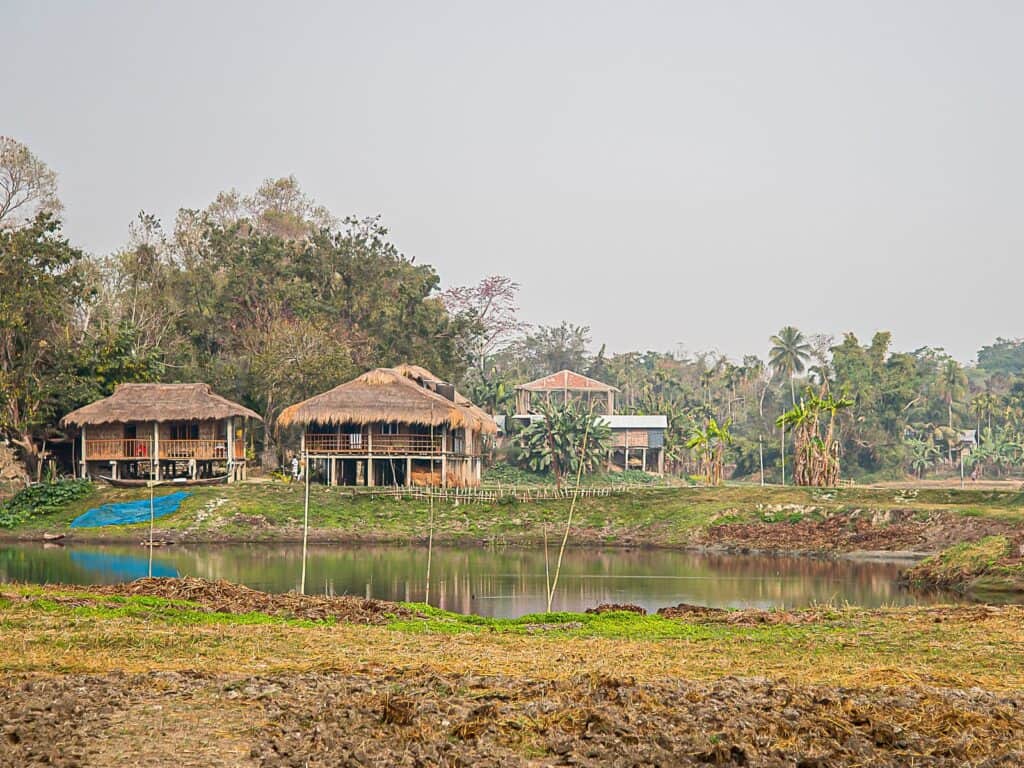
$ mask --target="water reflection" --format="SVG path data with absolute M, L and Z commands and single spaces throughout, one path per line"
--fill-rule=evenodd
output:
M 714 555 L 662 550 L 581 549 L 567 550 L 553 609 L 577 611 L 605 602 L 634 603 L 650 610 L 683 602 L 719 607 L 800 607 L 826 602 L 873 606 L 951 600 L 950 596 L 917 595 L 900 589 L 895 582 L 904 563 L 838 561 L 782 557 Z M 432 565 L 431 603 L 447 610 L 491 616 L 514 616 L 545 610 L 545 567 L 543 550 L 435 547 Z M 421 547 L 311 545 L 306 580 L 310 593 L 349 594 L 393 600 L 423 601 L 425 592 L 426 549 Z M 181 545 L 154 553 L 154 575 L 191 575 L 212 579 L 223 578 L 276 593 L 298 588 L 302 549 L 298 545 Z M 45 583 L 111 583 L 145 575 L 146 557 L 132 546 L 70 546 L 62 548 L 20 545 L 0 545 L 0 580 Z

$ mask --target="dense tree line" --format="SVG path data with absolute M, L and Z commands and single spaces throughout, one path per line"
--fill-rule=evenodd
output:
M 62 235 L 55 174 L 22 144 L 0 137 L 0 437 L 14 444 L 34 471 L 49 441 L 62 438 L 57 422 L 63 413 L 106 394 L 125 381 L 204 381 L 262 414 L 266 424 L 257 441 L 267 463 L 278 461 L 284 440 L 275 418 L 284 406 L 333 386 L 370 367 L 412 361 L 458 383 L 471 398 L 495 414 L 513 411 L 515 384 L 567 367 L 618 386 L 621 412 L 668 415 L 667 468 L 716 480 L 726 476 L 832 482 L 842 476 L 892 477 L 954 470 L 960 462 L 964 430 L 976 430 L 979 444 L 963 455 L 968 470 L 1000 477 L 1020 470 L 1024 447 L 1024 340 L 1001 338 L 979 350 L 976 365 L 964 367 L 940 349 L 893 350 L 891 334 L 879 332 L 866 344 L 850 333 L 839 340 L 787 327 L 765 335 L 764 355 L 750 354 L 737 361 L 713 352 L 691 354 L 648 351 L 610 355 L 594 345 L 586 325 L 529 326 L 519 315 L 516 282 L 499 274 L 441 293 L 437 271 L 397 251 L 380 219 L 339 218 L 304 194 L 295 178 L 269 179 L 250 195 L 222 192 L 203 210 L 182 209 L 169 229 L 145 211 L 130 225 L 125 245 L 112 254 L 86 255 Z M 552 459 L 570 470 L 572 461 L 551 449 Z M 550 434 L 523 436 L 550 446 Z
M 485 361 L 467 369 L 466 389 L 496 413 L 512 413 L 515 384 L 568 367 L 619 387 L 619 409 L 626 413 L 667 415 L 666 460 L 672 470 L 714 480 L 724 472 L 736 477 L 828 485 L 843 477 L 880 479 L 958 471 L 962 451 L 965 468 L 975 476 L 1002 477 L 1024 469 L 1024 339 L 1000 339 L 978 351 L 978 364 L 965 367 L 941 349 L 927 347 L 908 352 L 894 351 L 890 332 L 877 332 L 866 345 L 850 332 L 838 340 L 826 335 L 807 335 L 791 325 L 766 336 L 766 355 L 747 354 L 738 362 L 715 352 L 690 354 L 649 351 L 607 355 L 603 347 L 594 352 L 589 328 L 564 322 L 557 326 L 528 328 L 491 351 Z M 515 284 L 507 284 L 505 306 L 514 308 Z

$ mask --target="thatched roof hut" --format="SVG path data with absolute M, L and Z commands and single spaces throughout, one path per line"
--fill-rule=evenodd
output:
M 238 416 L 262 420 L 254 411 L 214 393 L 208 384 L 200 383 L 168 384 L 144 383 L 125 383 L 117 386 L 113 394 L 69 413 L 61 421 L 62 426 L 78 426 L 111 423 L 219 420 Z
M 467 428 L 479 433 L 492 434 L 496 432 L 496 425 L 492 417 L 474 405 L 451 386 L 424 368 L 412 365 L 403 365 L 393 368 L 379 368 L 371 370 L 351 381 L 284 409 L 278 420 L 282 426 L 317 423 L 322 425 L 351 424 L 363 425 L 380 422 L 393 422 L 431 426 L 449 425 L 453 428 Z

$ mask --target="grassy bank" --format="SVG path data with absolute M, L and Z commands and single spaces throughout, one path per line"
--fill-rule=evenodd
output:
M 389 765 L 415 756 L 422 764 L 611 764 L 618 760 L 681 765 L 979 765 L 986 759 L 1024 755 L 1024 608 L 823 609 L 780 615 L 751 612 L 672 618 L 624 613 L 537 615 L 508 621 L 463 617 L 415 605 L 393 607 L 406 614 L 369 627 L 328 618 L 316 621 L 258 612 L 213 612 L 201 601 L 7 586 L 1 605 L 0 708 L 17 714 L 12 737 L 0 745 L 15 766 L 56 747 L 86 765 L 143 762 L 148 765 Z
M 1006 593 L 1024 594 L 1024 536 L 1018 534 L 1014 536 L 1000 535 L 988 536 L 980 540 L 958 544 L 920 563 L 906 574 L 907 582 L 916 587 L 956 590 L 979 598 Z
M 579 500 L 572 541 L 610 545 L 700 546 L 795 550 L 907 550 L 938 551 L 952 543 L 1015 530 L 1024 520 L 1024 496 L 1021 492 L 938 489 L 809 489 L 738 485 L 719 488 L 648 488 Z M 193 488 L 179 511 L 156 522 L 162 538 L 196 541 L 280 541 L 300 538 L 303 509 L 303 486 L 276 482 Z M 310 519 L 313 540 L 421 541 L 427 537 L 427 501 L 353 493 L 351 489 L 316 486 L 311 489 Z M 437 504 L 434 540 L 449 543 L 488 541 L 512 544 L 535 544 L 564 524 L 569 506 L 567 499 L 537 502 Z M 83 540 L 136 540 L 149 524 L 89 529 L 68 529 L 69 523 L 82 512 L 105 503 L 147 498 L 145 489 L 115 489 L 96 485 L 89 494 L 0 531 L 6 537 L 34 537 L 46 532 L 66 533 Z

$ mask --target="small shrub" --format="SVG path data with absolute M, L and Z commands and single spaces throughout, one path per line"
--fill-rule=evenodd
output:
M 5 503 L 0 505 L 0 528 L 12 528 L 28 521 L 60 510 L 70 503 L 85 497 L 92 492 L 93 484 L 86 478 L 31 486 L 21 491 Z
M 506 463 L 496 463 L 484 471 L 482 475 L 482 481 L 487 484 L 520 485 L 550 484 L 554 482 L 553 476 L 549 474 L 537 474 Z

